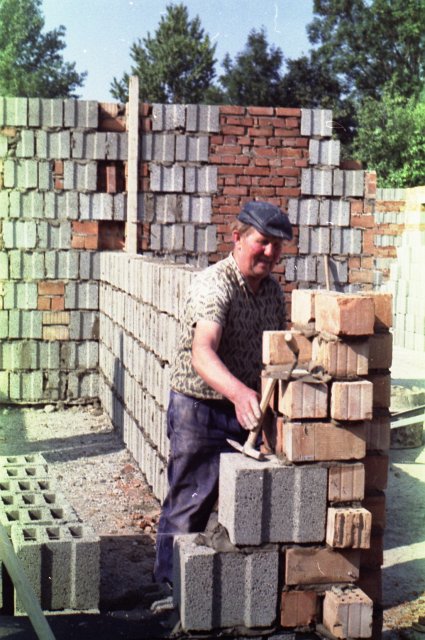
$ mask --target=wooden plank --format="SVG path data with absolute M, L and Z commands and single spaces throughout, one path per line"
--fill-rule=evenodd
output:
M 15 553 L 12 545 L 7 535 L 5 528 L 0 523 L 0 557 L 3 562 L 14 585 L 16 591 L 27 613 L 39 640 L 55 640 L 55 638 L 25 573 L 24 567 Z
M 137 76 L 131 76 L 129 83 L 129 98 L 127 116 L 128 144 L 127 179 L 127 212 L 126 235 L 126 244 L 125 248 L 128 253 L 137 254 L 137 228 L 138 206 L 138 163 L 139 131 L 139 80 Z

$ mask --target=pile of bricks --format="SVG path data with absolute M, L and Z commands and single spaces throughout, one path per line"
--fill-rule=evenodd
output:
M 175 545 L 175 595 L 184 629 L 202 631 L 230 627 L 312 629 L 340 638 L 380 637 L 381 567 L 383 560 L 383 537 L 389 441 L 390 366 L 392 351 L 391 321 L 392 317 L 390 294 L 342 294 L 326 291 L 298 290 L 293 292 L 292 309 L 293 329 L 289 332 L 265 332 L 263 336 L 264 384 L 270 376 L 278 380 L 271 402 L 272 409 L 277 415 L 276 428 L 265 435 L 263 449 L 266 455 L 262 462 L 234 453 L 221 455 L 218 519 L 226 530 L 231 544 L 226 553 L 200 544 L 195 535 L 178 536 Z
M 100 540 L 89 526 L 81 522 L 73 508 L 56 488 L 48 474 L 48 466 L 43 456 L 36 454 L 0 457 L 0 523 L 5 529 L 41 608 L 46 611 L 98 611 L 100 578 Z M 27 614 L 15 590 L 11 594 L 6 586 L 6 568 L 0 563 L 0 605 L 6 613 Z

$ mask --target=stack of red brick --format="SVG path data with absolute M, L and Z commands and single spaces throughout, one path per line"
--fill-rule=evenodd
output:
M 276 432 L 265 438 L 265 447 L 294 464 L 316 463 L 328 467 L 328 499 L 325 542 L 318 546 L 289 546 L 284 550 L 285 574 L 281 605 L 281 623 L 283 627 L 302 627 L 313 623 L 322 624 L 336 637 L 370 637 L 373 605 L 378 638 L 381 600 L 381 567 L 383 563 L 383 532 L 385 524 L 385 491 L 387 479 L 390 432 L 389 408 L 390 402 L 390 368 L 392 355 L 392 303 L 390 294 L 342 294 L 335 292 L 312 290 L 295 290 L 292 295 L 292 328 L 290 332 L 265 332 L 263 343 L 264 376 L 280 378 L 271 405 L 278 415 Z M 294 366 L 294 354 L 288 346 L 288 337 L 298 353 L 297 363 L 288 381 L 284 370 Z

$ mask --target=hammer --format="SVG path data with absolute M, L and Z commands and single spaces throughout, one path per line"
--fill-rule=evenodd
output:
M 252 430 L 251 430 L 245 443 L 242 445 L 236 441 L 229 439 L 227 441 L 231 446 L 245 455 L 258 460 L 264 460 L 264 454 L 255 448 L 256 441 L 262 425 L 263 420 L 277 381 L 277 377 L 269 377 L 267 381 L 260 403 L 261 417 L 257 426 Z M 289 331 L 285 335 L 285 340 L 291 350 L 294 354 L 294 360 L 288 373 L 289 378 L 290 374 L 296 366 L 299 352 L 298 346 L 293 336 Z

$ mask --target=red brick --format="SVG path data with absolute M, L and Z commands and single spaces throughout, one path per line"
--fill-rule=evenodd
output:
M 85 235 L 95 235 L 98 233 L 98 229 L 99 223 L 96 221 L 72 221 L 72 229 L 73 233 Z
M 48 297 L 40 297 L 39 295 L 37 303 L 37 309 L 40 310 L 50 310 L 51 308 L 51 304 L 52 298 Z
M 117 193 L 117 167 L 113 165 L 107 165 L 106 168 L 106 192 L 113 194 Z
M 372 532 L 383 532 L 386 525 L 386 497 L 384 491 L 377 491 L 365 496 L 362 502 L 362 506 L 372 513 Z
M 85 247 L 85 237 L 83 236 L 73 236 L 71 240 L 71 247 L 74 249 L 84 249 Z
M 248 113 L 252 115 L 261 116 L 273 116 L 274 114 L 274 108 L 272 107 L 252 106 L 248 106 L 247 109 Z
M 220 114 L 229 115 L 243 115 L 245 112 L 245 108 L 243 107 L 231 105 L 221 105 L 219 109 L 220 113 Z
M 369 369 L 390 369 L 392 362 L 392 354 L 393 340 L 391 332 L 385 333 L 378 333 L 369 337 Z
M 318 365 L 322 367 L 326 373 L 336 378 L 349 378 L 354 376 L 365 375 L 368 373 L 368 366 L 369 344 L 368 340 L 356 341 L 351 342 L 338 340 L 327 341 L 320 336 L 313 340 L 312 358 L 314 365 Z
M 295 547 L 286 549 L 285 556 L 285 585 L 302 585 L 336 583 L 352 583 L 357 581 L 359 575 L 360 557 L 360 550 L 353 550 L 337 551 L 327 548 L 299 547 Z
M 264 331 L 262 344 L 263 364 L 278 365 L 292 364 L 295 359 L 294 353 L 289 346 L 286 338 L 290 339 L 294 342 L 297 353 L 298 366 L 302 364 L 307 365 L 311 361 L 312 355 L 312 343 L 301 332 L 294 330 L 288 331 Z
M 298 627 L 310 625 L 316 621 L 317 603 L 317 593 L 313 591 L 286 591 L 282 593 L 281 602 L 281 612 L 280 623 L 282 627 Z
M 62 296 L 58 296 L 56 297 L 52 297 L 51 300 L 51 310 L 54 311 L 60 311 L 64 310 L 65 306 L 65 302 L 63 297 Z
M 277 107 L 276 110 L 276 115 L 279 116 L 289 116 L 300 117 L 301 115 L 301 109 L 299 108 L 293 108 Z
M 328 399 L 328 386 L 324 383 L 311 383 L 300 380 L 296 380 L 288 383 L 282 382 L 279 383 L 280 390 L 279 405 L 279 411 L 291 420 L 302 419 L 318 419 L 327 417 Z
M 345 502 L 360 501 L 364 499 L 365 476 L 364 467 L 362 463 L 346 463 L 342 464 L 334 464 L 328 468 L 328 502 Z
M 65 286 L 64 282 L 58 281 L 51 281 L 47 280 L 45 281 L 40 281 L 38 284 L 38 291 L 39 295 L 63 295 L 65 291 Z
M 386 489 L 388 480 L 388 465 L 389 459 L 387 455 L 372 454 L 368 454 L 363 461 L 365 468 L 365 484 L 366 494 L 377 491 L 382 491 Z
M 377 332 L 387 331 L 392 327 L 393 323 L 392 294 L 388 293 L 373 292 L 365 294 L 360 294 L 368 297 L 372 297 L 374 305 L 374 331 Z
M 323 624 L 336 638 L 370 638 L 372 631 L 373 605 L 372 601 L 360 588 L 354 588 L 345 592 L 334 590 L 326 591 L 323 606 Z
M 382 532 L 373 534 L 370 538 L 370 544 L 368 549 L 362 549 L 360 560 L 360 568 L 380 568 L 384 562 L 384 534 Z
M 376 416 L 366 423 L 366 447 L 368 452 L 382 452 L 384 453 L 388 451 L 390 447 L 391 432 L 390 417 L 388 416 Z
M 372 569 L 364 568 L 360 572 L 360 576 L 357 583 L 359 588 L 372 600 L 375 605 L 380 605 L 382 602 L 382 570 L 379 568 Z M 376 636 L 381 640 L 381 635 Z
M 353 548 L 368 549 L 370 545 L 372 518 L 370 512 L 363 508 L 343 507 L 329 507 L 327 513 L 326 543 L 333 548 Z
M 319 331 L 323 331 L 335 335 L 343 335 L 354 336 L 369 335 L 373 334 L 374 319 L 375 315 L 373 299 L 367 296 L 330 292 L 318 291 L 315 300 L 316 328 Z
M 364 458 L 366 451 L 366 436 L 364 424 L 348 427 L 337 426 L 332 423 L 289 423 L 284 423 L 284 449 L 289 460 L 293 462 L 318 461 L 357 460 Z
M 368 375 L 367 379 L 373 384 L 373 407 L 379 409 L 389 409 L 391 402 L 391 377 L 390 373 L 374 373 Z
M 333 382 L 331 389 L 331 419 L 346 421 L 355 421 L 368 420 L 372 418 L 373 386 L 369 381 L 361 380 L 362 381 Z

